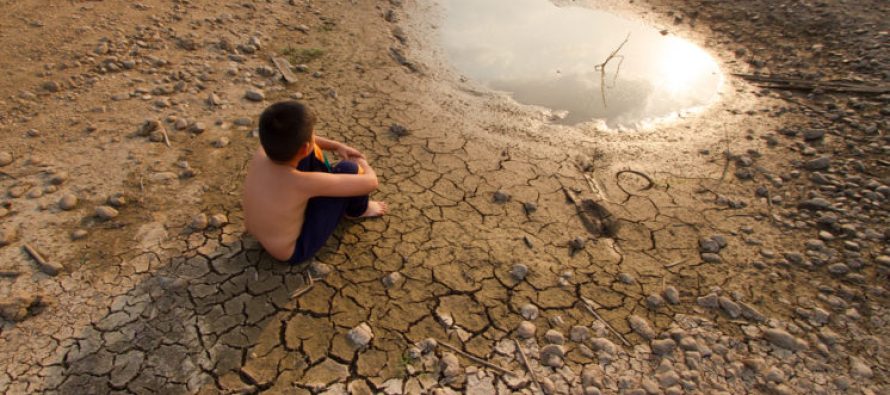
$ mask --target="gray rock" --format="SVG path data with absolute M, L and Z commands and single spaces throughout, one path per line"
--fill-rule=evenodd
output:
M 311 264 L 309 265 L 308 270 L 310 274 L 317 279 L 326 277 L 332 271 L 332 267 L 330 265 L 313 260 Z
M 703 262 L 710 263 L 720 263 L 722 262 L 722 258 L 718 254 L 714 253 L 702 253 L 701 256 Z
M 642 337 L 648 340 L 654 339 L 656 335 L 655 331 L 652 328 L 648 321 L 643 318 L 636 315 L 631 315 L 626 318 L 630 326 L 634 331 Z
M 574 342 L 582 343 L 588 340 L 591 336 L 591 332 L 586 326 L 576 325 L 571 328 L 570 333 L 570 339 Z
M 826 131 L 823 129 L 812 129 L 804 131 L 803 135 L 804 141 L 811 141 L 820 140 L 824 138 Z
M 654 353 L 661 355 L 669 354 L 673 352 L 676 347 L 676 342 L 671 339 L 659 339 L 651 341 L 651 348 Z
M 668 370 L 668 371 L 658 373 L 654 376 L 659 383 L 662 388 L 668 388 L 674 386 L 680 382 L 680 378 L 678 374 L 673 370 Z
M 55 186 L 61 185 L 66 181 L 68 180 L 69 176 L 68 172 L 64 171 L 58 171 L 50 177 L 49 181 L 51 185 L 57 185 Z
M 68 193 L 61 197 L 58 204 L 60 209 L 68 211 L 73 209 L 77 206 L 78 202 L 77 198 L 74 194 Z
M 239 126 L 250 126 L 253 124 L 253 120 L 250 118 L 244 117 L 240 117 L 242 118 L 238 118 L 233 121 L 234 125 Z
M 536 326 L 532 322 L 528 321 L 521 321 L 516 330 L 517 336 L 523 339 L 531 338 L 535 336 Z
M 0 167 L 4 167 L 12 163 L 14 159 L 13 155 L 9 152 L 5 151 L 0 151 Z
M 389 129 L 390 133 L 397 137 L 403 137 L 407 136 L 411 134 L 409 130 L 404 126 L 399 124 L 392 124 Z
M 216 148 L 223 148 L 227 147 L 230 143 L 230 139 L 228 137 L 222 136 L 212 142 L 212 146 Z
M 112 219 L 118 216 L 119 212 L 115 209 L 109 206 L 100 206 L 95 209 L 96 214 L 100 219 L 107 220 Z
M 591 339 L 591 345 L 594 350 L 603 352 L 609 355 L 615 354 L 618 348 L 614 343 L 607 339 L 602 337 Z
M 511 200 L 511 196 L 505 192 L 501 191 L 497 191 L 493 193 L 493 201 L 497 203 L 505 203 Z
M 510 274 L 512 278 L 516 281 L 521 281 L 525 279 L 528 274 L 529 270 L 525 264 L 519 263 L 515 263 L 512 267 Z
M 77 229 L 73 231 L 72 231 L 70 236 L 71 240 L 75 241 L 83 239 L 88 235 L 88 231 L 81 229 Z
M 535 203 L 531 202 L 524 202 L 523 205 L 523 209 L 526 214 L 530 214 L 536 211 L 537 211 L 537 206 Z
M 698 297 L 696 301 L 698 305 L 706 308 L 713 309 L 719 307 L 719 300 L 718 296 L 714 293 L 709 294 L 701 297 Z
M 17 229 L 11 225 L 6 225 L 0 228 L 0 247 L 8 245 L 14 242 L 17 238 L 18 234 Z
M 438 346 L 438 341 L 434 338 L 426 338 L 418 343 L 418 346 L 422 351 L 425 354 L 432 352 L 436 350 Z
M 347 334 L 347 339 L 352 346 L 357 349 L 366 347 L 374 337 L 374 334 L 370 327 L 367 323 L 361 323 L 360 325 L 351 329 Z
M 631 285 L 635 283 L 636 282 L 634 278 L 631 274 L 624 272 L 620 273 L 619 272 L 618 279 L 619 281 L 625 284 Z
M 646 299 L 646 304 L 649 309 L 656 310 L 664 305 L 664 299 L 660 295 L 656 294 L 650 294 Z
M 811 171 L 816 171 L 825 170 L 830 167 L 830 157 L 825 156 L 814 159 L 808 161 L 803 164 L 804 169 Z
M 0 317 L 11 322 L 20 322 L 29 316 L 31 312 L 31 308 L 42 304 L 42 296 L 26 292 L 19 292 L 9 296 L 0 298 Z
M 264 100 L 265 100 L 265 96 L 263 92 L 259 90 L 255 89 L 250 89 L 245 92 L 245 93 L 244 97 L 248 100 L 256 102 L 260 102 Z
M 452 378 L 457 376 L 463 373 L 463 369 L 461 367 L 458 359 L 455 354 L 449 352 L 445 352 L 442 356 L 439 361 L 439 366 L 443 376 L 447 378 Z
M 220 228 L 228 223 L 228 219 L 226 215 L 221 213 L 210 216 L 209 221 L 209 226 L 213 228 Z
M 726 297 L 719 297 L 719 303 L 720 307 L 733 319 L 740 317 L 742 313 L 742 309 L 737 303 Z
M 107 199 L 107 202 L 110 206 L 119 208 L 126 205 L 126 196 L 122 193 L 119 192 L 112 195 Z
M 551 395 L 557 393 L 557 387 L 549 377 L 545 377 L 540 380 L 541 389 L 545 395 Z
M 544 338 L 548 343 L 557 345 L 561 345 L 565 344 L 565 339 L 564 335 L 560 332 L 554 329 L 550 329 L 545 333 Z
M 194 230 L 203 230 L 207 228 L 209 224 L 209 220 L 205 213 L 201 213 L 196 215 L 192 218 L 190 222 L 189 227 Z
M 767 381 L 775 382 L 776 383 L 780 383 L 785 381 L 785 376 L 784 372 L 780 369 L 776 367 L 772 367 L 765 372 L 764 377 Z
M 520 307 L 520 314 L 527 320 L 534 320 L 538 317 L 539 313 L 538 307 L 533 304 L 527 303 Z
M 544 346 L 540 351 L 541 362 L 543 365 L 557 368 L 562 367 L 564 363 L 563 359 L 565 355 L 564 349 L 561 345 L 552 344 Z
M 192 133 L 196 134 L 200 134 L 204 133 L 207 129 L 206 125 L 204 123 L 200 122 L 195 122 L 189 126 L 189 131 Z
M 680 303 L 680 298 L 679 291 L 673 286 L 668 286 L 663 290 L 663 295 L 665 299 L 668 303 L 676 305 L 676 304 Z
M 389 289 L 395 286 L 401 282 L 403 278 L 399 272 L 392 272 L 382 278 L 382 282 L 385 288 Z
M 838 275 L 842 275 L 846 274 L 850 272 L 850 269 L 846 264 L 842 263 L 835 263 L 828 266 L 827 269 L 831 274 Z
M 766 321 L 766 317 L 761 313 L 755 307 L 743 302 L 738 302 L 739 308 L 740 306 L 742 316 L 747 319 L 758 322 Z
M 717 241 L 716 241 L 711 238 L 701 238 L 699 241 L 699 248 L 700 252 L 705 253 L 718 253 L 720 250 L 720 246 Z
M 763 329 L 763 337 L 772 344 L 789 350 L 796 351 L 803 350 L 808 347 L 807 343 L 801 339 L 796 338 L 785 330 L 774 328 Z

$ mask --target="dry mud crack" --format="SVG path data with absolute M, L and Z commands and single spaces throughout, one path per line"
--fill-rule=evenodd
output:
M 641 135 L 581 131 L 542 122 L 547 112 L 517 104 L 463 80 L 444 66 L 432 38 L 434 8 L 415 1 L 146 1 L 124 5 L 108 1 L 56 4 L 43 9 L 28 1 L 0 1 L 9 18 L 1 22 L 0 45 L 10 77 L 0 83 L 2 225 L 0 282 L 0 390 L 9 393 L 473 393 L 670 394 L 693 393 L 887 393 L 888 198 L 886 98 L 771 92 L 731 78 L 725 99 L 702 115 Z M 394 208 L 386 218 L 346 223 L 311 264 L 290 267 L 273 260 L 244 232 L 238 199 L 246 162 L 255 148 L 254 119 L 266 104 L 285 98 L 302 98 L 321 114 L 318 133 L 360 148 L 382 176 L 378 197 Z M 887 6 L 873 1 L 874 10 L 831 3 L 817 9 L 764 2 L 690 4 L 659 0 L 632 9 L 607 2 L 592 4 L 636 13 L 717 50 L 728 72 L 777 71 L 813 76 L 815 66 L 832 67 L 833 77 L 886 81 L 887 54 L 877 50 L 886 33 Z M 809 56 L 809 32 L 840 25 L 821 56 Z M 64 268 L 54 275 L 34 265 L 25 244 Z M 287 57 L 298 82 L 285 85 L 271 57 Z M 783 33 L 780 50 L 766 47 Z M 789 12 L 803 20 L 780 20 Z

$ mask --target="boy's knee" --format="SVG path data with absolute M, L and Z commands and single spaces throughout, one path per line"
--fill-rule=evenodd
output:
M 348 161 L 344 160 L 339 162 L 333 166 L 332 173 L 351 174 L 357 174 L 359 167 L 357 163 L 352 161 Z

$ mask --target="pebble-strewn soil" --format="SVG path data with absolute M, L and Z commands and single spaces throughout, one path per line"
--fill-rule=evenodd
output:
M 430 2 L 391 0 L 92 1 L 0 0 L 0 194 L 0 390 L 6 393 L 258 393 L 309 394 L 428 393 L 705 394 L 888 393 L 888 275 L 890 271 L 888 94 L 766 90 L 729 73 L 767 73 L 808 80 L 842 79 L 886 86 L 890 81 L 889 4 L 879 1 L 840 2 L 705 1 L 577 2 L 643 18 L 668 33 L 687 37 L 713 52 L 728 74 L 720 101 L 704 112 L 645 132 L 612 132 L 550 124 L 548 110 L 523 106 L 460 77 L 449 68 L 436 44 L 437 8 Z M 256 147 L 255 118 L 266 105 L 282 99 L 302 99 L 320 114 L 319 135 L 344 141 L 366 153 L 382 180 L 375 198 L 389 201 L 392 213 L 381 219 L 347 222 L 313 263 L 292 268 L 274 260 L 245 232 L 238 199 L 247 161 Z M 271 57 L 287 58 L 298 81 L 286 84 Z

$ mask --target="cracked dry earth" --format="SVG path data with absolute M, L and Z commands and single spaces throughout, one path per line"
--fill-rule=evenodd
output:
M 768 91 L 729 76 L 722 100 L 703 114 L 646 132 L 615 133 L 547 124 L 547 110 L 522 106 L 460 78 L 444 64 L 434 42 L 436 11 L 431 4 L 411 1 L 226 1 L 58 2 L 1 0 L 0 45 L 2 52 L 0 185 L 3 189 L 0 290 L 0 388 L 6 393 L 511 393 L 632 394 L 731 393 L 887 393 L 888 252 L 887 97 Z M 320 113 L 318 132 L 364 150 L 382 178 L 376 197 L 391 203 L 392 213 L 385 218 L 347 223 L 310 265 L 290 267 L 271 259 L 243 229 L 238 199 L 246 162 L 256 146 L 255 118 L 265 105 L 286 98 L 302 98 Z M 771 2 L 679 2 L 661 0 L 630 6 L 609 2 L 584 3 L 642 16 L 716 52 L 727 72 L 769 71 L 806 77 L 887 80 L 886 5 L 880 2 L 775 5 Z M 289 57 L 298 81 L 286 85 L 270 58 Z M 25 246 L 47 258 L 36 264 Z M 811 37 L 813 31 L 828 32 L 826 40 Z

